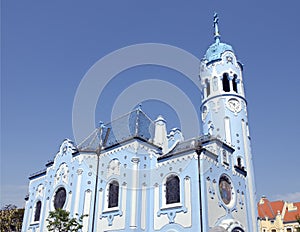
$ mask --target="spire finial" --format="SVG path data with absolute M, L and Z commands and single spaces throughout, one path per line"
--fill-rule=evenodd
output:
M 98 124 L 98 128 L 103 128 L 104 126 L 104 125 L 103 121 L 99 121 Z
M 139 103 L 137 108 L 136 109 L 140 111 L 142 110 L 142 103 Z
M 215 28 L 214 36 L 216 43 L 219 43 L 220 41 L 220 35 L 218 25 L 219 17 L 218 19 L 218 15 L 215 11 L 214 16 L 214 30 Z

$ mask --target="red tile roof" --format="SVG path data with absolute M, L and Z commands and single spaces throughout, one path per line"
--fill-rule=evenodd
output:
M 275 201 L 271 202 L 266 198 L 262 198 L 260 202 L 258 204 L 258 214 L 259 218 L 264 218 L 268 217 L 270 219 L 275 219 L 275 218 L 278 213 L 282 214 L 285 206 L 285 202 L 283 201 Z M 287 207 L 283 216 L 283 222 L 289 222 L 296 221 L 296 217 L 299 215 L 300 217 L 300 202 L 293 203 L 293 204 L 296 208 L 295 210 L 291 210 L 289 211 Z
M 274 219 L 278 213 L 278 210 L 281 214 L 283 209 L 284 203 L 284 201 L 278 201 L 270 202 L 267 198 L 263 198 L 263 202 L 262 204 L 258 203 L 258 214 L 260 218 L 264 218 L 268 217 L 270 219 Z
M 287 222 L 296 221 L 296 217 L 299 216 L 300 216 L 300 202 L 296 202 L 295 204 L 294 202 L 294 206 L 298 208 L 295 210 L 290 211 L 286 210 L 286 212 L 284 216 L 284 222 Z

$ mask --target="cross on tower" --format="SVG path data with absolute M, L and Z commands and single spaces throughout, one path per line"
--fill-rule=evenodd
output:
M 214 30 L 215 28 L 214 37 L 216 42 L 219 43 L 220 41 L 220 35 L 218 25 L 219 18 L 217 13 L 214 13 Z

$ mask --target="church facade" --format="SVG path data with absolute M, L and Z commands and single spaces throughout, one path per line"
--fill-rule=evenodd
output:
M 47 231 L 46 219 L 51 211 L 60 208 L 67 210 L 73 218 L 85 214 L 82 231 L 90 232 L 119 231 L 163 231 L 168 232 L 191 231 L 211 231 L 252 232 L 257 231 L 257 216 L 254 180 L 247 113 L 247 102 L 245 98 L 242 73 L 243 69 L 230 45 L 221 42 L 218 27 L 218 19 L 215 15 L 215 41 L 208 49 L 200 65 L 200 84 L 203 96 L 201 102 L 201 122 L 203 135 L 185 141 L 180 129 L 166 130 L 166 121 L 160 115 L 154 122 L 139 108 L 108 124 L 99 126 L 81 143 L 76 145 L 68 139 L 64 140 L 54 159 L 46 164 L 46 169 L 30 176 L 29 193 L 26 202 L 22 231 L 27 232 Z

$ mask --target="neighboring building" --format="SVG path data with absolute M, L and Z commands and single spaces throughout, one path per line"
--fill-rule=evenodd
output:
M 203 135 L 185 141 L 180 129 L 174 129 L 167 133 L 165 120 L 160 116 L 154 122 L 139 108 L 108 124 L 99 126 L 88 138 L 78 145 L 67 139 L 62 144 L 54 160 L 46 164 L 46 170 L 30 176 L 29 195 L 26 205 L 23 227 L 23 231 L 46 231 L 46 219 L 50 211 L 60 208 L 70 211 L 72 216 L 88 214 L 83 221 L 83 231 L 160 231 L 171 232 L 188 231 L 192 232 L 199 231 L 205 232 L 212 231 L 251 232 L 258 231 L 255 192 L 247 113 L 247 103 L 244 93 L 242 73 L 242 65 L 238 62 L 231 46 L 220 42 L 218 27 L 218 19 L 215 15 L 215 42 L 210 46 L 200 64 L 200 84 L 203 94 L 201 105 Z
M 258 204 L 259 226 L 261 232 L 296 232 L 298 227 L 300 227 L 299 222 L 295 219 L 300 216 L 300 202 L 293 203 L 281 201 L 276 201 L 270 202 L 266 197 L 262 197 Z

